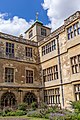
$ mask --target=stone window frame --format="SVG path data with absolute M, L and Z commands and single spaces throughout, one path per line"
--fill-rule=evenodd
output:
M 15 67 L 7 66 L 5 66 L 4 69 L 3 77 L 4 83 L 15 83 Z M 14 69 L 13 78 L 13 82 L 5 82 L 5 69 L 7 68 L 11 69 L 9 68 Z
M 45 45 L 43 46 L 42 47 L 42 56 L 43 56 L 57 49 L 55 48 L 57 47 L 56 44 L 56 40 L 55 39 Z
M 70 26 L 68 27 L 67 28 L 67 37 L 69 41 L 71 39 L 78 35 L 80 35 L 80 24 L 79 26 L 80 22 L 78 21 L 76 22 Z
M 31 58 L 33 57 L 33 48 L 31 47 L 27 47 L 26 45 L 25 49 L 25 53 L 26 57 Z
M 47 104 L 60 104 L 60 88 L 58 87 L 59 88 L 55 88 L 44 90 L 44 102 L 46 103 L 47 101 Z M 58 91 L 57 92 L 57 90 L 58 90 Z
M 71 57 L 70 60 L 71 66 L 71 70 L 72 74 L 80 73 L 80 53 L 79 55 Z
M 25 68 L 25 84 L 33 84 L 34 82 L 34 70 L 30 68 Z M 33 73 L 33 81 L 31 82 L 26 82 L 26 69 L 28 71 L 32 71 Z
M 80 82 L 79 84 L 75 84 L 74 87 L 75 100 L 77 101 L 80 100 Z
M 11 42 L 8 42 L 8 40 L 5 44 L 5 53 L 6 57 L 13 58 L 14 58 L 15 54 L 15 43 Z
M 43 82 L 53 81 L 54 80 L 58 80 L 59 78 L 59 77 L 58 73 L 59 75 L 58 70 L 58 65 L 54 65 L 54 66 L 49 67 L 45 69 L 43 69 Z

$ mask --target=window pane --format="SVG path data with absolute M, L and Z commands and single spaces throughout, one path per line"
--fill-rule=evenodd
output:
M 9 58 L 14 57 L 14 45 L 15 44 L 11 43 L 6 42 L 6 56 L 11 57 Z
M 14 69 L 12 68 L 5 68 L 5 82 L 13 82 L 14 80 Z
M 59 95 L 60 91 L 59 93 L 60 89 L 58 88 L 54 88 L 56 89 L 44 90 L 44 102 L 48 104 L 60 104 L 60 93 Z M 55 95 L 54 92 L 53 91 L 55 91 Z
M 49 43 L 42 47 L 42 56 L 51 52 L 56 49 L 56 41 L 54 40 L 50 42 Z
M 32 48 L 28 47 L 25 48 L 26 53 L 26 57 L 32 57 Z
M 76 84 L 78 85 L 74 85 L 75 95 L 75 99 L 76 101 L 80 100 L 80 84 Z
M 41 29 L 41 35 L 46 36 L 46 29 L 42 28 Z
M 29 70 L 26 70 L 26 83 L 33 83 L 33 71 Z

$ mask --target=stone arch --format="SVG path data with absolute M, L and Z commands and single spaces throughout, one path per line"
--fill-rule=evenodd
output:
M 14 94 L 15 93 L 9 92 L 5 92 L 7 93 L 3 93 L 3 95 L 1 97 L 1 106 L 2 108 L 5 107 L 9 107 L 7 106 L 11 107 L 14 107 L 15 106 L 17 101 L 16 102 L 16 98 Z
M 24 99 L 23 101 L 27 103 L 28 103 L 29 106 L 32 102 L 37 102 L 37 98 L 35 94 L 30 92 L 29 92 L 25 94 Z

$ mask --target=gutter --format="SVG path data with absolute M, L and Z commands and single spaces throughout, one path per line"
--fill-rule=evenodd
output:
M 62 75 L 61 64 L 60 51 L 59 38 L 59 33 L 57 36 L 57 46 L 58 52 L 57 50 L 58 54 L 58 62 L 60 74 L 60 78 L 61 88 L 62 100 L 62 105 L 64 108 L 64 95 L 63 86 Z

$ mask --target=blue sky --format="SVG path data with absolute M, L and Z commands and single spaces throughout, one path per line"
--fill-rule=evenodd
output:
M 39 14 L 39 18 L 38 18 L 43 24 L 48 26 L 52 28 L 52 31 L 59 27 L 63 24 L 64 24 L 64 19 L 65 19 L 72 14 L 78 10 L 80 10 L 80 0 L 0 0 L 0 32 L 2 32 L 18 36 L 21 34 L 22 34 L 34 23 L 36 16 L 36 12 L 40 13 Z M 70 3 L 72 4 L 69 4 Z
M 19 18 L 23 18 L 27 20 L 29 23 L 30 19 L 35 20 L 36 12 L 39 12 L 39 20 L 43 22 L 44 24 L 48 24 L 49 21 L 47 20 L 49 20 L 47 16 L 47 11 L 44 10 L 41 4 L 41 3 L 45 2 L 42 0 L 0 0 L 0 11 L 1 13 L 5 13 L 5 12 L 9 14 L 8 18 L 9 17 L 12 18 L 14 16 L 18 16 Z

